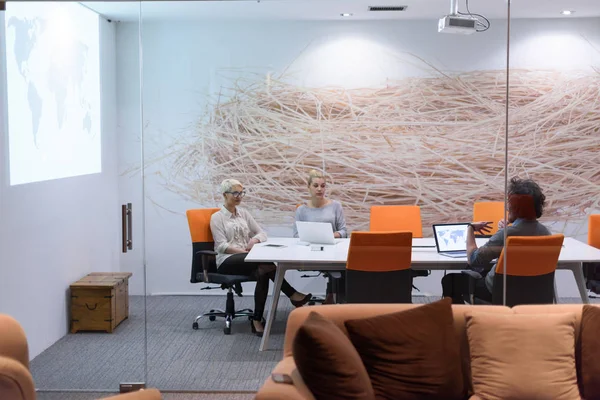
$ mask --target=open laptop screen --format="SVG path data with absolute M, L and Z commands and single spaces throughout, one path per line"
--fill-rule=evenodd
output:
M 331 223 L 296 221 L 296 224 L 300 241 L 312 244 L 335 244 L 334 232 Z
M 436 244 L 438 252 L 466 251 L 466 242 L 468 223 L 458 223 L 454 224 L 434 224 L 433 227 Z

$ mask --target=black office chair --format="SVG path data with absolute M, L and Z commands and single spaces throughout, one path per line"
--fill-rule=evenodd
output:
M 213 309 L 196 317 L 192 326 L 196 331 L 199 327 L 198 322 L 202 317 L 208 317 L 210 321 L 214 321 L 217 317 L 225 318 L 224 334 L 231 334 L 231 321 L 238 317 L 245 317 L 252 319 L 254 311 L 248 308 L 236 311 L 233 292 L 242 298 L 242 288 L 241 283 L 245 282 L 256 281 L 255 277 L 243 275 L 227 275 L 218 273 L 215 258 L 217 253 L 213 251 L 214 244 L 210 227 L 210 216 L 220 209 L 195 209 L 186 211 L 193 245 L 193 253 L 190 283 L 197 283 L 216 284 L 221 286 L 206 286 L 200 290 L 220 289 L 227 290 L 226 310 Z

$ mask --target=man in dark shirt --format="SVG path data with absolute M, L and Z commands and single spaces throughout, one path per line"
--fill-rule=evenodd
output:
M 538 184 L 532 180 L 513 178 L 510 182 L 508 193 L 508 222 L 513 225 L 506 227 L 504 220 L 499 223 L 500 230 L 490 238 L 486 244 L 478 249 L 475 239 L 475 233 L 485 233 L 489 231 L 490 222 L 478 222 L 470 224 L 467 233 L 467 256 L 469 268 L 480 273 L 482 278 L 476 280 L 474 296 L 487 302 L 492 302 L 493 286 L 496 264 L 490 265 L 491 262 L 499 257 L 504 246 L 504 236 L 506 230 L 506 236 L 541 236 L 552 234 L 546 227 L 536 220 L 542 216 L 545 203 L 545 196 Z M 443 297 L 453 297 L 453 303 L 462 304 L 468 299 L 468 282 L 469 276 L 464 274 L 448 274 L 442 279 Z

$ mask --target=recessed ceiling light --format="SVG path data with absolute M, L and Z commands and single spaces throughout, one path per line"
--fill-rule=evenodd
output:
M 565 15 L 571 15 L 576 11 L 570 10 L 564 10 L 560 12 L 562 13 L 560 14 Z
M 343 17 L 350 17 L 354 15 L 351 13 L 341 13 L 340 15 Z

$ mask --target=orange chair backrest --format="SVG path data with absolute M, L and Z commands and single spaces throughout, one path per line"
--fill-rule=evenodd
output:
M 507 243 L 500 256 L 496 268 L 496 273 L 502 274 L 504 270 L 504 259 L 507 253 L 507 275 L 514 276 L 535 276 L 544 275 L 555 271 L 558 261 L 565 235 L 559 234 L 544 236 L 511 236 L 507 237 Z
M 202 242 L 214 242 L 210 227 L 210 221 L 212 214 L 220 210 L 217 208 L 207 208 L 205 209 L 191 209 L 186 211 L 191 238 L 193 243 Z
M 473 222 L 486 221 L 492 221 L 492 230 L 487 234 L 491 235 L 495 234 L 498 230 L 498 222 L 504 218 L 504 211 L 505 207 L 504 202 L 475 202 L 473 208 Z
M 588 232 L 588 244 L 596 248 L 600 249 L 600 214 L 589 215 Z
M 387 232 L 408 231 L 412 232 L 412 236 L 416 238 L 423 238 L 421 215 L 419 206 L 411 206 L 399 205 L 397 206 L 372 206 L 370 210 L 370 232 Z
M 412 232 L 365 232 L 355 231 L 351 235 L 346 268 L 352 270 L 374 272 L 380 272 L 404 270 L 410 268 L 411 263 L 412 245 Z

